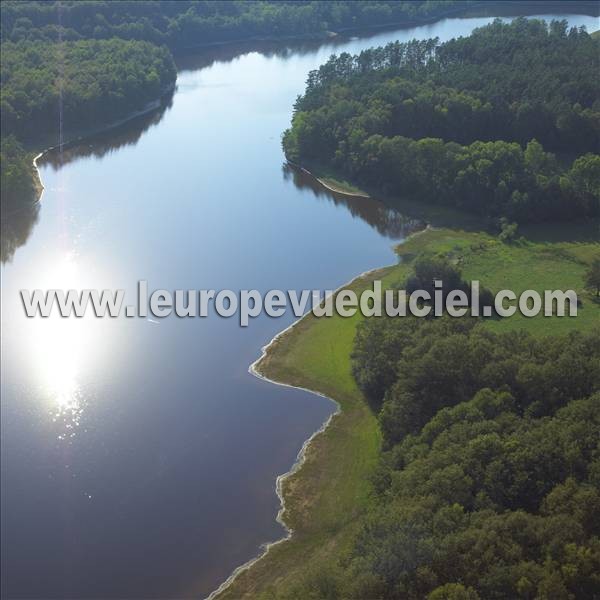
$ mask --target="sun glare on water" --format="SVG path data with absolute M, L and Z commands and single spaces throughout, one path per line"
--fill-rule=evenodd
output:
M 58 439 L 69 439 L 76 435 L 84 409 L 84 397 L 81 387 L 80 378 L 86 355 L 86 349 L 90 348 L 92 331 L 90 317 L 76 318 L 62 318 L 55 309 L 48 318 L 35 318 L 28 321 L 28 346 L 32 351 L 34 359 L 34 367 L 42 394 L 48 404 L 51 416 L 58 425 Z M 74 254 L 66 254 L 50 265 L 38 285 L 39 289 L 74 289 L 79 290 L 85 287 L 82 280 L 82 270 Z

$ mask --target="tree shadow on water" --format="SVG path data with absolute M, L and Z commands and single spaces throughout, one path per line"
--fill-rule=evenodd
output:
M 412 233 L 423 229 L 428 225 L 438 228 L 459 228 L 466 231 L 476 231 L 491 230 L 494 225 L 480 217 L 439 206 L 421 203 L 413 200 L 385 196 L 369 189 L 370 197 L 361 197 L 332 191 L 320 183 L 314 176 L 295 165 L 284 163 L 282 169 L 284 180 L 293 182 L 296 188 L 311 191 L 316 198 L 328 200 L 338 206 L 343 206 L 355 217 L 362 219 L 382 235 L 394 240 L 402 240 Z
M 0 259 L 3 264 L 11 261 L 17 249 L 21 246 L 25 244 L 38 220 L 40 205 L 36 202 L 18 210 L 8 211 L 10 210 L 3 211 L 1 222 L 0 247 Z

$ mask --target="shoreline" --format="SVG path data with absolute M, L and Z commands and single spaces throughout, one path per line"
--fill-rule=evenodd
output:
M 261 545 L 262 551 L 256 556 L 234 569 L 230 576 L 204 600 L 214 600 L 234 583 L 238 576 L 252 568 L 256 563 L 265 558 L 273 547 L 291 539 L 294 533 L 294 529 L 286 523 L 283 517 L 286 510 L 286 502 L 283 490 L 283 483 L 298 472 L 305 463 L 307 454 L 314 440 L 326 431 L 336 417 L 342 413 L 341 404 L 336 399 L 316 390 L 306 387 L 272 379 L 260 371 L 260 363 L 272 353 L 276 351 L 276 346 L 279 341 L 312 314 L 311 310 L 276 334 L 266 345 L 262 346 L 260 356 L 248 367 L 248 372 L 257 378 L 275 385 L 301 390 L 324 398 L 335 404 L 336 409 L 310 437 L 305 440 L 295 460 L 290 469 L 276 478 L 276 493 L 280 502 L 280 507 L 275 518 L 285 529 L 286 533 L 282 538 Z M 362 272 L 337 288 L 323 300 L 335 295 L 341 290 L 351 286 L 360 280 L 376 273 L 394 267 L 397 263 L 390 265 L 377 267 Z M 433 228 L 428 224 L 423 229 L 412 233 L 396 245 L 401 245 L 410 239 Z
M 248 372 L 256 378 L 279 386 L 301 390 L 324 398 L 335 404 L 335 410 L 311 436 L 305 440 L 295 460 L 290 469 L 276 478 L 276 492 L 281 505 L 274 520 L 284 527 L 286 532 L 285 536 L 275 541 L 262 544 L 263 551 L 245 563 L 235 568 L 229 577 L 216 589 L 204 600 L 213 600 L 228 589 L 232 585 L 239 575 L 248 570 L 267 555 L 272 548 L 292 538 L 294 529 L 288 526 L 283 518 L 286 508 L 285 497 L 283 491 L 283 483 L 298 472 L 305 462 L 307 453 L 316 437 L 325 432 L 335 417 L 340 415 L 342 411 L 340 403 L 336 400 L 316 390 L 272 379 L 260 371 L 259 365 L 269 354 L 280 339 L 313 313 L 309 311 L 279 332 L 265 345 L 261 349 L 261 355 L 248 368 Z M 370 269 L 354 277 L 334 290 L 328 297 L 349 286 L 357 281 L 374 273 L 395 266 L 391 265 Z
M 296 163 L 286 158 L 287 164 L 303 172 L 312 178 L 322 186 L 331 192 L 351 197 L 370 199 L 373 197 L 365 192 L 352 192 L 344 190 L 326 182 L 326 178 L 320 178 L 312 172 L 298 163 Z
M 226 598 L 246 598 L 249 593 L 255 592 L 256 588 L 245 588 L 243 582 L 241 589 L 245 591 L 237 596 L 231 596 L 231 592 L 227 595 L 228 589 L 235 584 L 238 577 L 252 569 L 262 560 L 268 557 L 271 549 L 275 548 L 285 541 L 292 541 L 296 538 L 294 529 L 286 524 L 284 517 L 288 504 L 290 489 L 284 493 L 283 484 L 287 479 L 298 473 L 303 466 L 314 441 L 318 439 L 319 435 L 327 432 L 329 427 L 335 422 L 334 418 L 340 418 L 347 413 L 348 407 L 342 408 L 343 402 L 336 399 L 336 393 L 328 395 L 300 384 L 296 385 L 286 382 L 285 377 L 281 380 L 273 379 L 263 373 L 260 367 L 265 358 L 273 358 L 281 349 L 285 355 L 286 349 L 278 348 L 278 343 L 313 314 L 309 311 L 275 335 L 268 344 L 262 347 L 260 357 L 250 365 L 248 371 L 257 378 L 285 387 L 300 389 L 328 399 L 335 403 L 337 407 L 336 411 L 329 416 L 320 428 L 316 431 L 304 442 L 296 459 L 290 470 L 276 478 L 276 493 L 280 500 L 281 506 L 277 514 L 276 520 L 286 528 L 286 535 L 280 539 L 263 545 L 261 553 L 235 569 L 223 583 L 207 597 L 207 600 L 214 600 L 224 594 Z M 336 295 L 340 290 L 358 283 L 361 279 L 366 278 L 380 272 L 382 277 L 387 276 L 394 267 L 402 266 L 404 262 L 400 255 L 400 262 L 392 265 L 367 270 L 336 289 L 331 295 Z M 412 233 L 395 246 L 402 247 L 408 242 L 425 234 L 436 236 L 443 233 L 444 228 L 437 228 L 428 224 L 425 228 Z M 441 240 L 434 238 L 418 244 L 436 245 L 440 245 Z M 467 242 L 472 236 L 481 234 L 467 234 Z M 300 472 L 299 481 L 304 476 Z M 298 536 L 303 533 L 300 527 Z M 318 321 L 327 319 L 316 318 Z M 306 477 L 310 479 L 310 473 Z M 470 241 L 467 246 L 472 245 Z M 234 591 L 239 592 L 239 588 Z
M 258 35 L 243 37 L 227 40 L 207 42 L 179 48 L 169 49 L 174 56 L 180 56 L 200 50 L 210 48 L 245 43 L 309 41 L 325 41 L 341 36 L 379 31 L 387 29 L 407 29 L 432 24 L 447 18 L 451 18 L 474 10 L 491 7 L 496 9 L 512 5 L 516 8 L 520 8 L 530 14 L 535 14 L 538 9 L 543 12 L 539 14 L 550 14 L 560 6 L 559 0 L 518 0 L 509 3 L 505 0 L 480 0 L 468 5 L 453 8 L 435 15 L 398 21 L 368 25 L 358 25 L 339 28 L 335 30 L 326 30 L 314 33 L 291 34 L 276 36 Z M 596 17 L 597 11 L 595 3 L 588 0 L 575 1 L 575 8 L 579 8 L 578 14 L 592 14 Z M 506 16 L 520 16 L 517 12 Z M 466 18 L 472 18 L 467 14 Z
M 206 42 L 180 48 L 175 48 L 171 50 L 174 56 L 180 56 L 203 49 L 236 44 L 269 42 L 269 43 L 301 41 L 325 41 L 349 34 L 381 30 L 389 27 L 393 29 L 408 28 L 432 23 L 465 11 L 473 7 L 460 7 L 439 14 L 435 16 L 418 19 L 370 25 L 363 25 L 344 27 L 335 30 L 325 30 L 314 33 L 288 34 L 279 36 L 259 35 L 241 37 L 228 40 Z M 482 7 L 487 3 L 483 1 L 477 4 Z
M 41 202 L 45 188 L 43 184 L 38 163 L 46 154 L 83 141 L 95 136 L 115 129 L 139 117 L 147 115 L 160 108 L 163 101 L 168 95 L 174 93 L 176 89 L 176 79 L 172 86 L 164 89 L 159 97 L 149 102 L 142 108 L 132 112 L 121 118 L 110 123 L 73 133 L 73 137 L 70 137 L 61 143 L 46 147 L 35 155 L 32 162 L 36 177 L 36 192 L 37 198 L 32 202 L 23 207 L 23 210 Z

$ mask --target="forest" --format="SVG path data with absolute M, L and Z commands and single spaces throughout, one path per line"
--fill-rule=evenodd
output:
M 373 491 L 369 509 L 361 519 L 349 551 L 333 560 L 335 566 L 309 573 L 285 598 L 389 598 L 407 600 L 472 600 L 498 598 L 594 598 L 600 584 L 600 444 L 600 329 L 551 337 L 537 337 L 523 331 L 492 333 L 481 326 L 481 320 L 443 317 L 425 319 L 384 317 L 360 322 L 351 362 L 355 379 L 377 415 L 384 439 L 379 462 L 372 479 Z
M 44 134 L 58 135 L 59 123 L 59 108 L 62 112 L 62 126 L 67 132 L 118 119 L 156 99 L 174 84 L 176 76 L 175 66 L 168 50 L 143 41 L 128 41 L 112 39 L 100 41 L 90 40 L 50 45 L 45 42 L 19 43 L 5 42 L 2 47 L 2 127 L 4 134 L 13 134 L 22 140 L 32 140 Z
M 496 219 L 503 216 L 519 222 L 538 221 L 599 215 L 600 209 L 600 82 L 597 76 L 600 52 L 600 42 L 582 29 L 568 28 L 565 21 L 546 22 L 521 18 L 507 24 L 499 20 L 464 37 L 441 44 L 435 39 L 394 44 L 363 51 L 358 55 L 340 54 L 309 74 L 305 94 L 297 99 L 291 128 L 283 135 L 283 147 L 289 160 L 310 166 L 328 165 L 361 184 L 383 192 L 388 197 L 409 197 L 462 209 Z
M 394 23 L 399 24 L 434 18 L 465 8 L 474 3 L 462 0 L 439 1 L 433 0 L 413 2 L 403 1 L 315 1 L 247 2 L 243 1 L 221 2 L 203 2 L 184 0 L 173 2 L 169 0 L 149 1 L 71 1 L 57 2 L 5 2 L 2 25 L 2 39 L 17 42 L 21 40 L 55 40 L 59 23 L 65 40 L 104 39 L 113 37 L 151 41 L 156 44 L 166 44 L 170 49 L 178 50 L 213 42 L 255 37 L 316 36 L 332 31 Z

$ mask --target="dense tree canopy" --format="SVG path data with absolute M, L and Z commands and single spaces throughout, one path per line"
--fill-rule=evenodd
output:
M 517 399 L 515 411 L 538 417 L 551 414 L 570 399 L 583 397 L 600 388 L 600 371 L 596 368 L 600 359 L 600 330 L 586 337 L 536 339 L 517 332 L 498 335 L 476 326 L 476 319 L 429 319 L 424 322 L 414 319 L 369 319 L 358 329 L 354 357 L 354 374 L 359 386 L 379 413 L 385 443 L 388 447 L 400 441 L 407 435 L 418 431 L 442 408 L 471 399 L 477 391 L 484 388 L 499 389 L 509 392 Z
M 156 46 L 148 42 L 113 39 L 100 41 L 90 40 L 53 44 L 44 42 L 18 43 L 7 42 L 2 45 L 1 79 L 2 85 L 2 129 L 5 134 L 14 134 L 23 139 L 32 139 L 44 133 L 57 133 L 59 125 L 59 110 L 65 131 L 92 126 L 116 120 L 158 98 L 175 82 L 176 72 L 172 57 L 166 48 Z
M 600 136 L 600 82 L 598 78 L 600 43 L 581 28 L 568 30 L 566 23 L 518 19 L 509 24 L 499 21 L 474 31 L 471 36 L 439 44 L 436 39 L 389 44 L 385 47 L 366 50 L 355 56 L 344 53 L 331 59 L 308 77 L 306 93 L 297 100 L 292 126 L 285 134 L 282 143 L 290 161 L 331 164 L 351 178 L 395 196 L 412 196 L 426 202 L 436 202 L 487 215 L 529 221 L 599 214 L 600 208 L 600 158 L 597 153 Z
M 129 1 L 63 1 L 59 2 L 45 1 L 8 1 L 3 4 L 2 39 L 17 42 L 24 39 L 35 40 L 56 40 L 59 27 L 66 39 L 103 39 L 115 37 L 146 40 L 175 49 L 181 49 L 211 42 L 252 37 L 277 37 L 287 35 L 318 35 L 327 31 L 394 23 L 411 22 L 426 18 L 433 18 L 467 7 L 471 1 L 353 1 L 305 1 L 257 2 L 235 1 L 228 2 L 187 0 Z
M 359 532 L 347 567 L 352 597 L 421 598 L 448 598 L 439 589 L 455 584 L 463 587 L 457 598 L 592 598 L 599 585 L 600 547 L 597 513 L 600 507 L 598 439 L 600 435 L 600 393 L 572 401 L 551 416 L 540 418 L 524 417 L 513 410 L 519 399 L 506 392 L 483 388 L 470 400 L 438 413 L 418 435 L 408 437 L 383 458 L 379 501 Z

